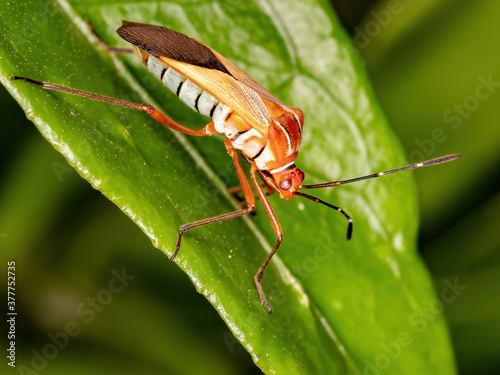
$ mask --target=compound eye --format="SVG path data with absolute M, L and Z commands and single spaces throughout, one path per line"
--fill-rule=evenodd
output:
M 279 186 L 281 190 L 287 190 L 291 188 L 292 184 L 292 183 L 291 179 L 281 180 Z

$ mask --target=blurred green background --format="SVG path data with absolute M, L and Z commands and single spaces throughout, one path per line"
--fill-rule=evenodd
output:
M 500 171 L 500 127 L 496 125 L 500 116 L 500 51 L 498 47 L 500 3 L 492 1 L 440 0 L 340 1 L 331 2 L 354 40 L 356 51 L 364 57 L 376 91 L 411 160 L 416 161 L 450 153 L 461 153 L 463 158 L 442 168 L 429 168 L 416 173 L 421 193 L 421 253 L 433 275 L 438 292 L 446 279 L 468 287 L 452 303 L 446 304 L 445 309 L 460 371 L 464 374 L 497 374 L 500 370 L 500 251 L 499 220 L 500 198 L 496 181 Z M 120 272 L 124 267 L 135 279 L 91 320 L 80 336 L 65 349 L 65 356 L 47 365 L 48 373 L 100 373 L 237 374 L 261 373 L 245 350 L 238 344 L 216 312 L 178 267 L 169 263 L 136 226 L 110 202 L 90 187 L 40 135 L 5 90 L 0 88 L 2 119 L 0 193 L 0 247 L 16 253 L 18 308 L 23 311 L 21 324 L 17 325 L 19 341 L 27 341 L 40 350 L 48 343 L 47 333 L 61 331 L 60 323 L 69 321 L 79 300 L 95 297 L 95 293 L 113 277 L 112 270 Z M 17 361 L 29 363 L 35 354 L 21 351 Z M 136 342 L 141 342 L 145 345 L 138 351 Z

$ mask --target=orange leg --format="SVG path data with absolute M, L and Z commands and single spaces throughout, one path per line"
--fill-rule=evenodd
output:
M 171 119 L 154 107 L 150 105 L 145 105 L 126 101 L 92 93 L 87 92 L 45 82 L 36 81 L 25 77 L 12 76 L 10 80 L 20 80 L 35 84 L 45 89 L 65 92 L 71 94 L 109 103 L 142 111 L 162 124 L 172 129 L 188 135 L 197 136 L 205 136 L 215 134 L 217 133 L 214 126 L 213 121 L 200 130 L 194 130 L 177 123 Z
M 232 157 L 239 180 L 247 203 L 247 208 L 218 216 L 182 225 L 179 230 L 179 233 L 175 251 L 170 260 L 174 259 L 179 251 L 181 243 L 182 236 L 185 231 L 201 226 L 225 220 L 241 216 L 249 213 L 253 211 L 255 207 L 255 198 L 252 192 L 252 190 L 247 178 L 239 160 L 237 152 L 233 147 L 229 139 L 225 139 L 225 143 L 226 149 L 230 156 Z
M 266 188 L 267 191 L 265 193 L 267 196 L 272 195 L 275 191 L 269 184 L 268 185 L 264 179 L 262 183 L 261 182 L 261 187 L 264 188 Z M 227 190 L 230 195 L 236 196 L 242 190 L 241 186 L 234 186 L 227 189 Z M 258 195 L 256 198 L 256 199 L 260 199 Z M 255 190 L 257 189 L 253 188 L 251 188 Z
M 258 182 L 256 176 L 256 172 L 260 172 L 259 171 L 254 163 L 252 166 L 250 172 L 251 177 L 254 184 L 257 190 L 259 196 L 263 204 L 277 238 L 277 241 L 266 259 L 259 269 L 257 273 L 254 278 L 262 303 L 264 304 L 269 314 L 272 312 L 272 309 L 268 303 L 261 285 L 261 282 L 264 272 L 272 258 L 280 246 L 282 239 L 282 230 L 278 220 L 271 206 L 263 189 Z

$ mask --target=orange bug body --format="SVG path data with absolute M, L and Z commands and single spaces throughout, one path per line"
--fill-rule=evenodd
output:
M 250 177 L 259 197 L 263 204 L 277 238 L 275 245 L 254 277 L 262 303 L 270 314 L 271 310 L 261 285 L 263 273 L 282 241 L 282 228 L 257 178 L 258 174 L 266 185 L 286 200 L 299 196 L 321 203 L 342 213 L 348 220 L 347 238 L 350 239 L 352 231 L 352 219 L 340 208 L 303 193 L 298 190 L 336 186 L 406 170 L 442 163 L 456 159 L 461 155 L 454 154 L 399 168 L 353 179 L 314 185 L 302 185 L 304 173 L 294 165 L 301 143 L 304 119 L 302 111 L 284 104 L 241 70 L 217 52 L 200 42 L 165 27 L 124 21 L 117 31 L 121 37 L 132 44 L 135 52 L 150 71 L 191 108 L 213 120 L 201 130 L 193 130 L 173 121 L 154 107 L 120 100 L 48 83 L 15 76 L 12 80 L 24 80 L 38 85 L 45 89 L 61 91 L 143 111 L 167 127 L 189 135 L 202 136 L 221 134 L 226 135 L 225 148 L 233 160 L 247 205 L 244 209 L 180 226 L 176 247 L 170 259 L 174 259 L 179 250 L 183 233 L 192 228 L 244 215 L 254 210 L 257 201 L 242 167 L 237 152 L 250 164 Z M 109 52 L 127 53 L 132 51 L 104 46 Z
M 204 44 L 165 27 L 126 22 L 117 31 L 121 37 L 134 45 L 134 50 L 151 72 L 158 78 L 187 105 L 204 115 L 213 119 L 213 123 L 206 127 L 207 131 L 225 134 L 235 149 L 240 151 L 250 160 L 257 170 L 267 171 L 273 176 L 276 189 L 284 199 L 291 199 L 300 186 L 304 176 L 294 165 L 302 139 L 303 115 L 301 110 L 290 107 L 280 101 L 223 56 Z M 291 184 L 282 182 L 290 179 L 289 175 L 294 176 Z M 193 55 L 197 58 L 196 65 L 193 64 Z

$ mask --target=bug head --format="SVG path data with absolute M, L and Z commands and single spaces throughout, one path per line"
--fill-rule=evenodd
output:
M 274 173 L 273 172 L 273 176 L 274 180 L 279 188 L 279 193 L 281 198 L 287 200 L 291 199 L 295 196 L 295 192 L 300 189 L 305 176 L 303 172 L 299 169 L 293 165 L 293 167 Z

